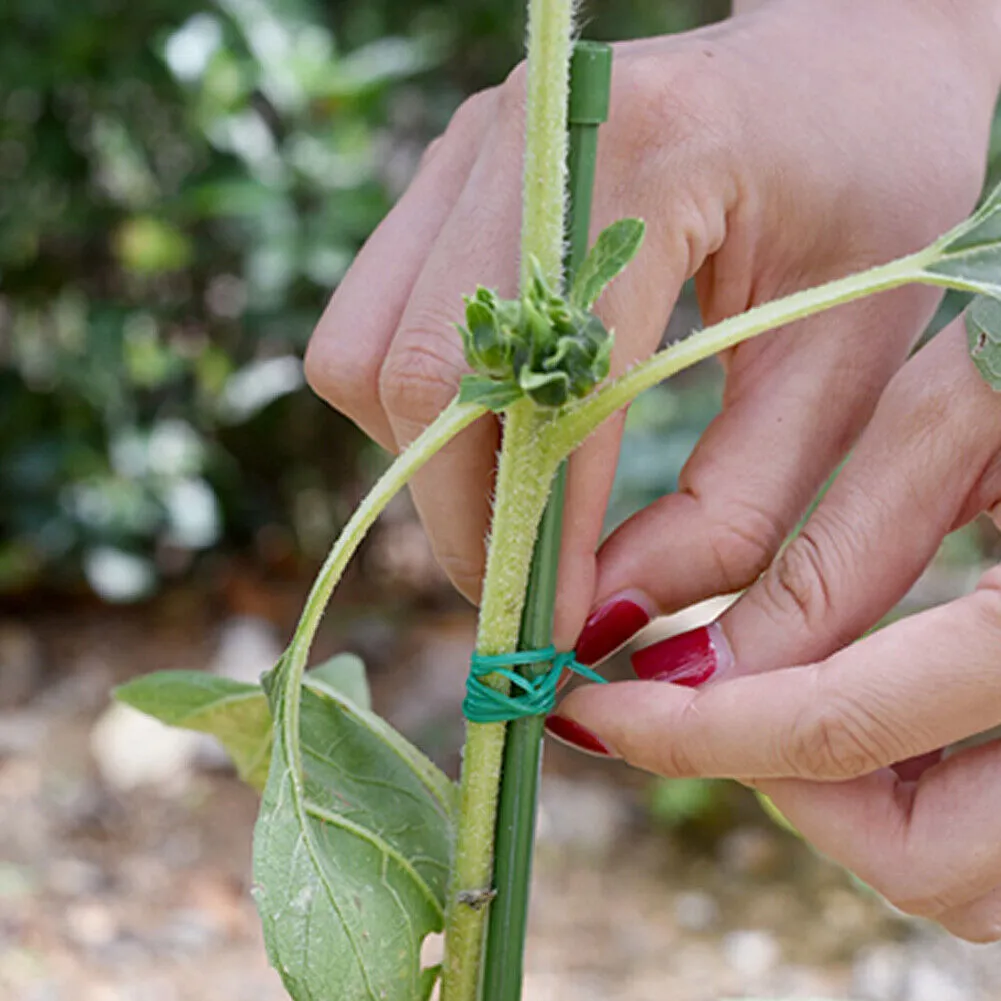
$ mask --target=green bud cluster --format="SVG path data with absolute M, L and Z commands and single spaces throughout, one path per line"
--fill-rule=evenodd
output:
M 479 402 L 499 411 L 524 395 L 541 407 L 557 408 L 585 396 L 609 374 L 612 336 L 598 317 L 552 291 L 534 260 L 532 277 L 519 299 L 505 300 L 489 289 L 479 287 L 474 295 L 466 298 L 465 326 L 459 326 L 467 361 L 476 374 L 463 380 L 462 399 L 468 402 Z

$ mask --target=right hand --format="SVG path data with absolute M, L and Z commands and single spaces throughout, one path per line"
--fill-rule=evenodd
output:
M 593 218 L 594 233 L 624 215 L 647 220 L 647 240 L 636 260 L 600 301 L 599 313 L 617 331 L 613 375 L 655 351 L 684 280 L 695 275 L 703 319 L 710 324 L 754 305 L 918 249 L 967 214 L 979 191 L 997 80 L 994 26 L 981 3 L 945 4 L 918 0 L 824 3 L 777 0 L 759 12 L 692 33 L 617 45 L 610 121 L 602 132 Z M 932 289 L 907 288 L 854 304 L 739 346 L 723 359 L 727 374 L 723 411 L 703 437 L 683 472 L 679 491 L 633 517 L 596 553 L 623 425 L 623 414 L 611 420 L 571 458 L 554 641 L 563 650 L 573 645 L 589 608 L 627 590 L 653 611 L 669 612 L 713 594 L 741 590 L 759 575 L 866 423 L 885 385 L 904 360 L 939 299 Z M 473 97 L 460 108 L 444 136 L 431 146 L 411 187 L 369 241 L 336 291 L 310 343 L 306 371 L 315 390 L 393 452 L 408 444 L 451 400 L 466 368 L 454 323 L 462 319 L 462 296 L 482 283 L 512 297 L 517 287 L 525 71 L 519 67 L 502 86 Z M 414 481 L 414 496 L 439 561 L 459 589 L 475 602 L 481 586 L 499 427 L 493 418 L 473 425 Z

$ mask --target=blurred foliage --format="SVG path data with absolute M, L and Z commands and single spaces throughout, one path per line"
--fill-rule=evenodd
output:
M 510 0 L 233 0 L 8 0 L 0 9 L 0 538 L 0 590 L 85 581 L 109 599 L 140 597 L 220 548 L 251 550 L 266 560 L 318 556 L 352 505 L 364 438 L 312 396 L 303 384 L 300 359 L 312 327 L 358 248 L 410 179 L 423 149 L 467 93 L 502 80 L 522 55 L 524 4 Z M 696 377 L 652 395 L 633 408 L 610 525 L 674 485 L 682 462 L 717 405 L 718 379 Z M 589 0 L 582 17 L 588 37 L 615 39 L 683 30 L 727 14 L 726 0 L 651 5 L 641 0 Z M 1001 160 L 1001 129 L 994 130 L 992 172 Z
M 0 591 L 45 581 L 72 585 L 83 577 L 106 598 L 126 600 L 148 593 L 165 576 L 186 573 L 198 555 L 227 546 L 315 556 L 344 516 L 361 436 L 330 413 L 304 388 L 299 358 L 324 303 L 360 245 L 408 181 L 422 149 L 468 92 L 502 80 L 521 55 L 523 5 L 495 0 L 336 0 L 152 0 L 138 5 L 116 0 L 9 0 L 0 11 L 0 530 Z M 677 30 L 725 13 L 725 4 L 676 3 L 655 11 L 639 0 L 594 0 L 587 12 L 589 35 L 610 38 Z

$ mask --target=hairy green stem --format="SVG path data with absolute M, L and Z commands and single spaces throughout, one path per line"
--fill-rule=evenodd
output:
M 553 288 L 559 288 L 562 267 L 566 194 L 567 114 L 573 4 L 568 0 L 528 0 L 528 69 L 521 256 L 522 285 L 529 280 L 529 258 L 533 255 L 539 262 L 543 273 Z
M 533 257 L 553 287 L 560 288 L 566 196 L 567 111 L 573 6 L 571 0 L 528 0 L 528 69 L 521 258 L 522 287 L 530 280 Z M 526 400 L 513 404 L 505 414 L 503 445 L 499 463 L 494 518 L 481 606 L 477 647 L 484 655 L 516 651 L 534 543 L 558 462 L 541 447 L 543 427 L 552 419 Z M 502 724 L 469 724 L 464 748 L 456 852 L 446 918 L 446 945 L 441 1001 L 476 1001 L 479 991 L 485 927 L 491 894 L 497 806 L 506 727 Z
M 590 396 L 565 408 L 561 416 L 547 427 L 545 447 L 564 457 L 575 449 L 612 414 L 626 406 L 644 391 L 685 369 L 755 336 L 855 300 L 915 282 L 960 287 L 960 283 L 927 273 L 924 269 L 935 260 L 934 248 L 929 248 L 916 254 L 764 304 L 695 333 L 663 350 Z
M 552 418 L 526 399 L 512 405 L 505 414 L 504 443 L 498 467 L 497 498 L 480 613 L 477 650 L 484 654 L 508 653 L 516 650 L 535 537 L 558 462 L 540 446 L 542 432 Z M 493 856 L 497 803 L 504 746 L 505 724 L 468 724 L 460 789 L 457 843 L 446 917 L 446 954 L 443 975 L 442 1001 L 474 1001 L 478 995 L 485 925 L 492 892 Z M 506 690 L 506 681 L 487 678 L 487 683 Z

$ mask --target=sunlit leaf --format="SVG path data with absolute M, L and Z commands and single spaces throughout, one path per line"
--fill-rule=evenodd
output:
M 367 679 L 365 665 L 360 658 L 352 654 L 340 654 L 323 663 L 307 673 L 305 683 L 315 688 L 324 690 L 329 694 L 344 696 L 361 709 L 371 710 L 371 694 Z
M 459 399 L 461 403 L 470 403 L 479 404 L 495 411 L 501 411 L 523 395 L 522 387 L 510 381 L 499 381 L 488 377 L 475 375 L 465 375 L 461 381 Z
M 607 285 L 623 271 L 638 251 L 643 241 L 645 225 L 641 220 L 627 218 L 615 222 L 601 233 L 576 275 L 571 296 L 573 304 L 585 310 L 591 309 Z
M 272 742 L 272 720 L 266 696 L 259 685 L 243 683 L 201 671 L 161 671 L 140 677 L 116 688 L 115 698 L 169 725 L 209 734 L 218 739 L 232 759 L 239 777 L 261 792 L 267 780 Z M 355 655 L 343 654 L 331 659 L 307 674 L 304 683 L 322 696 L 347 698 L 363 710 L 370 707 L 370 696 L 363 663 Z
M 332 692 L 296 684 L 291 658 L 286 655 L 264 683 L 271 695 L 277 737 L 254 840 L 255 899 L 261 916 L 269 957 L 295 1001 L 331 998 L 408 1001 L 429 996 L 435 974 L 420 967 L 422 939 L 443 927 L 446 886 L 450 867 L 454 787 L 425 757 L 380 719 Z

